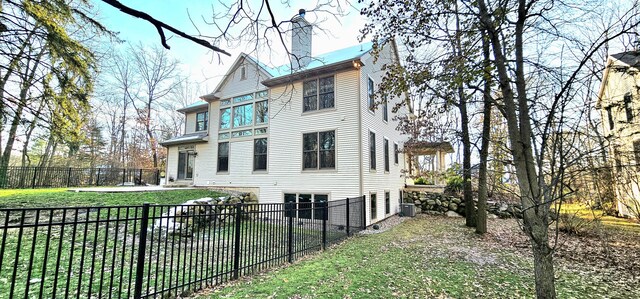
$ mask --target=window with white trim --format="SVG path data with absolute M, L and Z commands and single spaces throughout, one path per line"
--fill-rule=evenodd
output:
M 196 126 L 195 131 L 202 131 L 207 130 L 208 120 L 208 111 L 203 111 L 205 112 L 200 112 L 196 114 Z
M 303 112 L 305 112 L 333 108 L 335 103 L 334 102 L 335 98 L 334 89 L 334 76 L 320 78 L 303 82 Z
M 335 169 L 335 131 L 327 131 L 323 132 L 316 132 L 303 134 L 303 169 L 307 170 L 310 169 Z
M 254 140 L 254 170 L 267 170 L 267 138 L 259 138 Z
M 369 139 L 370 159 L 370 169 L 375 171 L 376 167 L 376 148 L 375 141 L 376 137 L 374 132 L 370 131 L 369 134 Z
M 383 139 L 384 158 L 384 170 L 389 173 L 390 165 L 389 146 L 389 140 L 386 138 Z
M 265 90 L 254 93 L 237 96 L 229 99 L 220 100 L 221 109 L 220 107 L 219 134 L 219 139 L 232 139 L 267 134 L 267 126 L 269 121 L 268 108 L 268 91 Z
M 368 81 L 368 106 L 370 111 L 375 112 L 375 98 L 374 83 L 373 79 L 369 78 Z

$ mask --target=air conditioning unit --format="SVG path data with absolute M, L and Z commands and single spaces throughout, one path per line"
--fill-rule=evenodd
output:
M 416 204 L 410 203 L 402 203 L 401 206 L 401 216 L 408 217 L 415 217 L 416 212 L 415 205 Z

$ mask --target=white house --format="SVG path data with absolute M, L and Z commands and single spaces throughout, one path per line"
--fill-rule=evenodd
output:
M 168 151 L 166 175 L 170 184 L 188 185 L 240 189 L 253 192 L 262 203 L 329 201 L 366 195 L 367 224 L 374 223 L 398 212 L 401 190 L 405 183 L 401 170 L 405 168 L 405 159 L 400 149 L 407 138 L 399 133 L 391 109 L 401 98 L 388 99 L 388 103 L 373 107 L 372 96 L 385 73 L 381 67 L 399 59 L 394 42 L 382 49 L 376 61 L 372 55 L 372 43 L 364 43 L 322 55 L 311 56 L 311 26 L 302 17 L 293 21 L 292 64 L 276 68 L 269 68 L 246 54 L 240 54 L 214 92 L 201 97 L 202 101 L 180 109 L 187 117 L 184 135 L 162 142 Z M 397 113 L 406 113 L 403 108 Z

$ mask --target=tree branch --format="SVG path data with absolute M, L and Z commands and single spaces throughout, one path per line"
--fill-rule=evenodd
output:
M 101 0 L 104 2 L 118 9 L 124 13 L 147 21 L 155 26 L 161 39 L 161 43 L 166 49 L 170 49 L 170 46 L 166 43 L 166 39 L 163 28 L 169 31 L 209 49 L 226 55 L 231 56 L 228 52 L 202 39 L 197 38 L 187 34 L 165 23 L 154 18 L 148 14 L 144 12 L 137 10 L 131 8 L 124 5 L 117 0 Z

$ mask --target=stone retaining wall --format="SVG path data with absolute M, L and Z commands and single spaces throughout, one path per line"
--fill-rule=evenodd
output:
M 414 203 L 416 207 L 416 212 L 437 215 L 447 215 L 453 217 L 465 215 L 465 203 L 459 197 L 437 193 L 410 191 L 403 191 L 403 202 L 408 203 Z M 487 205 L 487 209 L 490 218 L 522 218 L 522 212 L 519 204 L 514 204 L 502 202 L 488 201 Z

